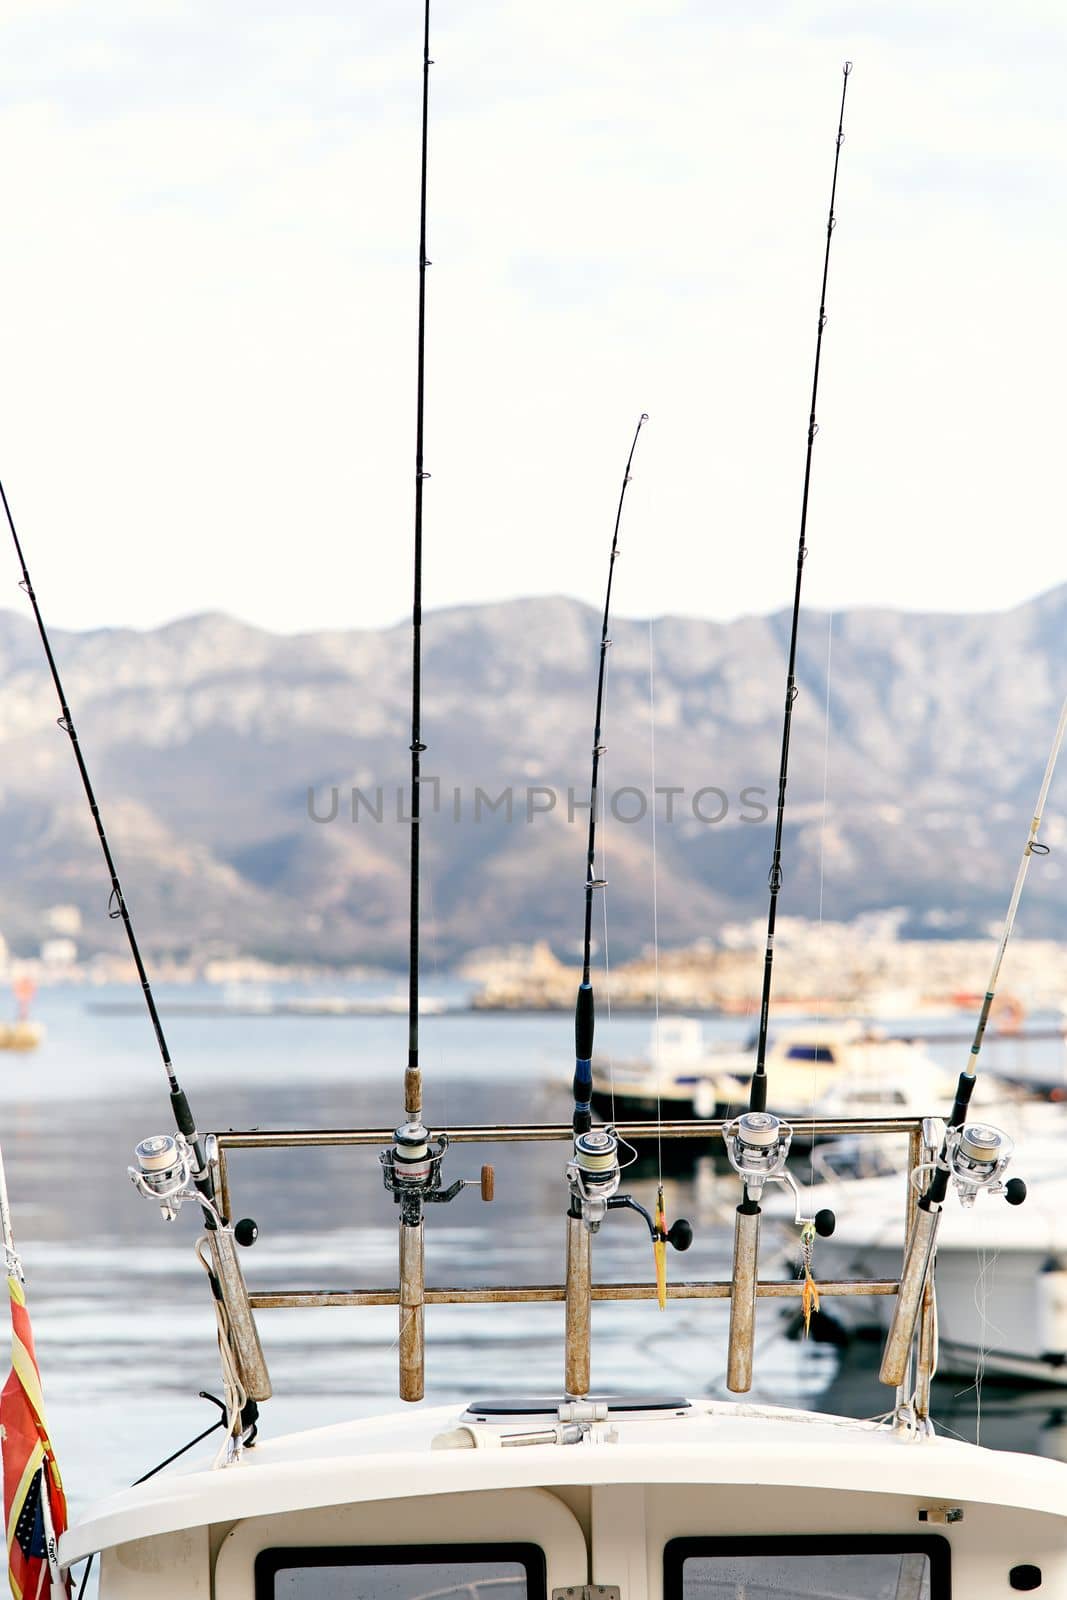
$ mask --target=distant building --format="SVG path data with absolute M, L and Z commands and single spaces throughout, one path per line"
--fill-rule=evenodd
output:
M 50 933 L 62 937 L 75 938 L 82 930 L 82 917 L 79 908 L 73 905 L 56 905 L 49 908 L 46 913 L 46 922 Z
M 78 947 L 74 939 L 58 937 L 44 940 L 40 947 L 40 957 L 45 966 L 52 970 L 71 967 L 77 962 Z

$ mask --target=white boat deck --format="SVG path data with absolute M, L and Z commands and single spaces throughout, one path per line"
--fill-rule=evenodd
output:
M 553 1423 L 549 1413 L 479 1421 L 454 1406 L 439 1406 L 338 1424 L 263 1441 L 228 1468 L 213 1470 L 204 1463 L 167 1473 L 100 1503 L 64 1536 L 63 1561 L 75 1562 L 91 1551 L 196 1527 L 328 1507 L 437 1495 L 573 1485 L 727 1485 L 757 1488 L 761 1497 L 790 1487 L 822 1495 L 837 1514 L 841 1495 L 905 1496 L 910 1506 L 959 1501 L 1067 1517 L 1067 1466 L 1041 1458 L 980 1449 L 948 1438 L 908 1438 L 875 1423 L 813 1413 L 725 1402 L 696 1402 L 687 1413 L 610 1413 L 609 1425 L 618 1438 L 570 1445 L 547 1444 L 500 1449 L 501 1436 Z M 472 1448 L 441 1446 L 464 1426 L 473 1432 Z

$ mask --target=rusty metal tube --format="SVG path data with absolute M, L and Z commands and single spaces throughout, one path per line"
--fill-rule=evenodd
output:
M 226 1313 L 230 1334 L 231 1350 L 241 1384 L 249 1398 L 258 1402 L 268 1400 L 272 1394 L 272 1387 L 248 1292 L 236 1254 L 236 1245 L 232 1231 L 215 1228 L 206 1232 L 215 1277 Z
M 915 1409 L 917 1418 L 925 1424 L 930 1414 L 932 1380 L 937 1370 L 938 1338 L 936 1298 L 932 1275 L 928 1275 L 924 1289 L 919 1327 L 918 1350 L 916 1368 Z
M 941 1214 L 941 1207 L 925 1209 L 921 1206 L 917 1209 L 907 1243 L 899 1290 L 882 1358 L 879 1378 L 882 1383 L 895 1388 L 903 1382 L 922 1302 L 924 1290 L 934 1253 Z
M 746 1199 L 736 1212 L 728 1352 L 727 1387 L 733 1393 L 745 1393 L 751 1388 L 758 1273 L 759 1236 L 761 1213 L 759 1205 Z
M 399 1396 L 406 1401 L 420 1401 L 424 1396 L 424 1227 L 421 1218 L 417 1224 L 401 1222 L 399 1232 Z
M 581 1218 L 568 1215 L 566 1239 L 565 1324 L 565 1390 L 568 1395 L 579 1397 L 588 1395 L 590 1384 L 591 1260 L 591 1240 L 589 1232 Z

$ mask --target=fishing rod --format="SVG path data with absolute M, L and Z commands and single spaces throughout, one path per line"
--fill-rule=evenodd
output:
M 122 922 L 168 1082 L 168 1089 L 176 1124 L 192 1154 L 192 1177 L 198 1189 L 210 1201 L 213 1197 L 204 1159 L 203 1148 L 187 1098 L 178 1081 L 149 979 L 130 915 L 84 756 L 48 634 L 4 487 L 0 482 L 0 497 L 22 575 L 20 585 L 29 599 L 61 710 L 58 726 L 68 735 L 111 882 L 109 916 Z
M 272 1388 L 234 1245 L 252 1243 L 258 1232 L 253 1221 L 244 1218 L 234 1229 L 222 1214 L 219 1188 L 185 1093 L 178 1080 L 146 968 L 46 626 L 4 487 L 0 482 L 0 498 L 22 573 L 21 586 L 30 602 L 61 711 L 58 726 L 68 735 L 110 880 L 109 916 L 122 922 L 164 1068 L 178 1137 L 160 1133 L 139 1142 L 134 1153 L 138 1164 L 127 1171 L 141 1194 L 158 1202 L 165 1221 L 174 1220 L 185 1200 L 197 1198 L 203 1215 L 211 1260 L 204 1262 L 211 1276 L 224 1367 L 233 1374 L 234 1384 L 228 1392 L 230 1429 L 236 1447 L 254 1431 L 259 1402 L 270 1397 Z
M 784 818 L 793 707 L 798 694 L 796 666 L 803 570 L 808 552 L 806 538 L 814 443 L 818 428 L 816 417 L 823 335 L 827 320 L 826 302 L 831 242 L 836 223 L 835 209 L 840 153 L 844 138 L 845 99 L 853 63 L 846 61 L 843 67 L 841 96 L 823 265 L 802 496 L 794 594 L 790 634 L 773 853 L 768 882 L 770 892 L 767 933 L 755 1068 L 750 1087 L 749 1109 L 754 1112 L 765 1112 L 767 1097 L 766 1061 L 777 905 L 783 879 L 781 862 Z
M 586 865 L 582 975 L 577 994 L 575 1016 L 576 1061 L 572 1087 L 574 1105 L 572 1118 L 573 1150 L 566 1171 L 570 1195 L 568 1204 L 565 1303 L 565 1382 L 568 1396 L 581 1397 L 588 1393 L 590 1377 L 591 1236 L 597 1232 L 610 1209 L 629 1209 L 642 1217 L 649 1229 L 654 1249 L 658 1303 L 663 1310 L 666 1304 L 666 1244 L 684 1252 L 692 1242 L 692 1227 L 681 1217 L 667 1228 L 661 1182 L 654 1215 L 630 1195 L 618 1193 L 621 1176 L 618 1133 L 612 1126 L 592 1128 L 592 1061 L 595 1027 L 595 1005 L 591 974 L 593 891 L 606 887 L 606 879 L 596 876 L 595 853 L 600 760 L 605 751 L 602 732 L 612 589 L 622 515 L 637 442 L 649 415 L 641 412 L 628 453 L 615 516 L 600 637 L 592 751 Z
M 802 1218 L 799 1190 L 786 1165 L 793 1132 L 788 1124 L 767 1112 L 767 1079 L 766 1064 L 777 908 L 782 882 L 782 846 L 793 706 L 798 694 L 796 667 L 803 571 L 808 552 L 807 529 L 823 336 L 827 320 L 826 305 L 831 243 L 836 224 L 835 208 L 841 147 L 844 141 L 844 111 L 852 62 L 844 62 L 822 272 L 800 517 L 794 596 L 792 608 L 772 862 L 769 874 L 769 905 L 755 1065 L 750 1083 L 748 1111 L 723 1127 L 728 1159 L 742 1180 L 742 1201 L 736 1212 L 727 1381 L 732 1392 L 747 1392 L 751 1383 L 762 1193 L 767 1182 L 784 1182 L 793 1192 L 796 1224 L 801 1227 L 801 1250 L 805 1277 L 804 1298 L 805 1326 L 818 1305 L 818 1294 L 810 1271 L 815 1236 L 832 1234 L 835 1224 L 833 1213 L 824 1209 L 813 1219 Z
M 1006 1134 L 983 1123 L 967 1123 L 967 1114 L 977 1078 L 977 1067 L 1003 961 L 1013 930 L 1031 858 L 1049 855 L 1049 847 L 1037 840 L 1046 801 L 1067 728 L 1067 700 L 1065 696 L 1013 887 L 1006 918 L 994 958 L 990 979 L 981 1005 L 967 1063 L 958 1080 L 954 1103 L 937 1158 L 912 1173 L 913 1184 L 928 1170 L 930 1177 L 919 1199 L 907 1245 L 899 1289 L 880 1370 L 881 1382 L 899 1389 L 905 1382 L 912 1342 L 930 1267 L 934 1256 L 943 1207 L 951 1179 L 964 1206 L 972 1206 L 979 1192 L 1002 1193 L 1010 1205 L 1024 1202 L 1027 1188 L 1021 1179 L 1003 1180 L 1013 1152 L 1013 1143 Z
M 483 1200 L 492 1201 L 494 1189 L 493 1167 L 483 1165 L 480 1180 L 458 1180 L 442 1188 L 442 1163 L 448 1140 L 446 1133 L 433 1138 L 422 1120 L 422 1084 L 419 1051 L 419 998 L 421 907 L 421 758 L 427 748 L 422 737 L 422 610 L 424 481 L 430 476 L 425 470 L 426 285 L 429 150 L 430 0 L 425 0 L 423 26 L 417 330 L 411 726 L 409 751 L 411 776 L 410 817 L 408 1046 L 404 1083 L 404 1123 L 395 1130 L 393 1146 L 381 1153 L 384 1185 L 400 1209 L 399 1242 L 399 1341 L 400 1397 L 414 1402 L 424 1397 L 424 1247 L 423 1208 L 426 1203 L 448 1203 L 473 1182 L 478 1182 Z
M 649 416 L 643 412 L 638 421 L 627 459 L 619 496 L 610 551 L 605 600 L 600 638 L 591 769 L 588 834 L 587 839 L 582 977 L 577 995 L 575 1017 L 576 1062 L 573 1083 L 573 1128 L 576 1135 L 586 1132 L 591 1128 L 592 1058 L 595 1027 L 595 1007 L 591 976 L 592 930 L 594 890 L 606 887 L 606 880 L 596 877 L 595 850 L 600 759 L 607 749 L 601 742 L 607 659 L 611 643 L 609 633 L 611 596 L 621 520 L 635 451 L 642 428 Z

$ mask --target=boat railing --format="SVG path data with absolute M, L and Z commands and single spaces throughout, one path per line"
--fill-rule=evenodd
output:
M 437 1286 L 425 1284 L 422 1251 L 404 1252 L 401 1227 L 400 1271 L 395 1285 L 333 1289 L 248 1289 L 232 1251 L 227 1256 L 233 1267 L 222 1286 L 237 1333 L 264 1310 L 397 1305 L 401 1312 L 400 1391 L 403 1398 L 422 1393 L 425 1357 L 422 1336 L 423 1308 L 427 1305 L 562 1303 L 565 1307 L 565 1381 L 568 1395 L 584 1395 L 589 1389 L 591 1304 L 656 1299 L 656 1281 L 594 1282 L 589 1231 L 580 1226 L 569 1231 L 563 1282 L 472 1286 Z M 231 1227 L 235 1215 L 228 1157 L 237 1151 L 270 1151 L 368 1147 L 388 1150 L 393 1145 L 395 1130 L 384 1128 L 319 1130 L 229 1130 L 209 1135 L 206 1152 L 222 1219 Z M 807 1142 L 845 1136 L 908 1136 L 908 1159 L 900 1180 L 906 1233 L 910 1233 L 919 1196 L 910 1175 L 936 1156 L 943 1126 L 935 1120 L 912 1117 L 794 1119 L 794 1132 Z M 932 1273 L 924 1294 L 910 1370 L 898 1391 L 898 1407 L 924 1426 L 929 1416 L 930 1388 L 936 1364 L 936 1310 Z M 449 1128 L 448 1145 L 492 1145 L 504 1143 L 573 1143 L 573 1128 L 568 1124 L 500 1124 Z M 616 1123 L 619 1138 L 631 1142 L 654 1139 L 696 1141 L 714 1148 L 722 1144 L 724 1121 L 719 1119 Z M 819 1279 L 820 1297 L 896 1296 L 900 1279 Z M 670 1300 L 731 1300 L 735 1285 L 728 1279 L 670 1281 L 665 1292 Z M 756 1279 L 755 1297 L 778 1300 L 801 1299 L 805 1280 Z M 265 1372 L 257 1387 L 270 1392 Z M 250 1392 L 257 1386 L 252 1372 Z M 258 1334 L 251 1342 L 259 1350 Z

